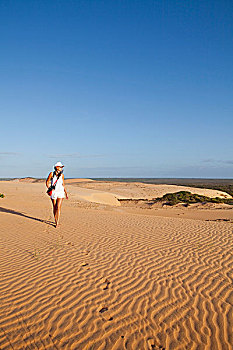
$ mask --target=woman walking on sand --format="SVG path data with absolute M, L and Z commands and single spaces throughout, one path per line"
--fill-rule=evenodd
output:
M 63 170 L 64 166 L 61 162 L 57 162 L 54 166 L 54 172 L 50 172 L 46 181 L 46 185 L 48 189 L 52 189 L 50 193 L 49 192 L 50 196 L 53 206 L 53 211 L 55 222 L 55 227 L 59 226 L 58 225 L 59 219 L 60 218 L 61 206 L 63 198 L 69 199 L 65 188 Z

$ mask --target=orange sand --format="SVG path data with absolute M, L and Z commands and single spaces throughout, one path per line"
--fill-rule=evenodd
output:
M 206 210 L 177 208 L 153 210 L 127 208 L 105 202 L 106 198 L 99 204 L 90 202 L 91 192 L 85 192 L 82 199 L 78 188 L 72 185 L 67 186 L 70 196 L 70 200 L 64 200 L 62 209 L 61 226 L 55 230 L 53 223 L 50 199 L 46 196 L 44 184 L 38 183 L 10 182 L 0 182 L 0 193 L 7 195 L 0 203 L 0 349 L 37 349 L 98 350 L 108 349 L 119 350 L 130 349 L 134 350 L 155 349 L 190 349 L 231 350 L 233 342 L 233 254 L 233 222 L 204 221 L 222 218 L 233 219 L 232 210 Z M 133 187 L 128 187 L 128 191 L 135 191 Z M 110 192 L 115 193 L 115 189 L 110 187 Z

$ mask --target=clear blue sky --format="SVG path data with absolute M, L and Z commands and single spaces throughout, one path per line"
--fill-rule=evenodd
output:
M 56 161 L 62 161 L 65 165 L 65 177 L 233 177 L 233 0 L 154 1 L 150 0 L 20 0 L 0 0 L 0 42 L 1 48 L 0 63 L 0 107 L 1 123 L 0 152 L 0 177 L 22 177 L 27 176 L 46 177 Z

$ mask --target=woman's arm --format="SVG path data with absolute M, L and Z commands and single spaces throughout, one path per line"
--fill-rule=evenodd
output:
M 68 199 L 68 195 L 65 187 L 64 174 L 62 174 L 63 184 L 65 195 L 66 195 L 66 199 Z
M 50 181 L 52 177 L 52 173 L 51 171 L 46 180 L 46 187 L 49 188 L 50 186 Z

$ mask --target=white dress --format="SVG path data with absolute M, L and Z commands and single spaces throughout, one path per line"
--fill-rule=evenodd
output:
M 55 190 L 52 191 L 52 195 L 50 197 L 51 199 L 64 198 L 65 198 L 65 193 L 63 184 L 63 180 L 62 175 L 61 175 L 55 185 Z M 58 176 L 54 175 L 51 180 L 51 185 L 53 185 L 57 179 L 57 177 Z

